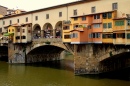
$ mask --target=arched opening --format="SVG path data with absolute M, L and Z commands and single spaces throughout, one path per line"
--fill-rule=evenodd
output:
M 53 38 L 54 36 L 53 31 L 53 27 L 50 23 L 46 23 L 45 25 L 44 23 L 42 35 L 44 38 Z
M 4 61 L 8 62 L 8 47 L 6 46 L 0 46 L 0 61 Z
M 58 21 L 55 26 L 55 37 L 58 38 L 62 38 L 62 21 Z
M 33 27 L 33 37 L 34 39 L 41 38 L 41 28 L 39 24 L 35 24 Z

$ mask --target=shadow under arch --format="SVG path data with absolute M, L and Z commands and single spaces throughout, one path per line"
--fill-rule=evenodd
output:
M 40 38 L 41 36 L 41 26 L 39 24 L 35 24 L 33 27 L 33 34 L 32 32 L 33 38 Z
M 45 23 L 43 26 L 42 32 L 42 36 L 45 38 L 53 38 L 54 36 L 53 27 L 51 23 Z
M 5 61 L 8 62 L 8 46 L 0 46 L 0 59 L 1 61 Z
M 57 38 L 61 38 L 62 36 L 62 29 L 63 25 L 62 27 L 62 21 L 58 21 L 55 26 L 55 37 Z

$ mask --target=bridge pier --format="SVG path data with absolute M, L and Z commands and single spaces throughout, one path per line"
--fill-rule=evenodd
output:
M 97 74 L 98 72 L 98 59 L 96 58 L 95 57 L 93 53 L 93 45 L 91 44 L 83 44 L 81 45 L 74 45 L 74 66 L 75 70 L 74 71 L 76 75 L 81 74 Z

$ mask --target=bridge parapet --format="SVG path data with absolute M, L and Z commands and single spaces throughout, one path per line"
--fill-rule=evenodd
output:
M 33 39 L 33 43 L 47 43 L 45 44 L 54 43 L 62 43 L 62 39 L 60 38 L 40 38 L 38 39 Z

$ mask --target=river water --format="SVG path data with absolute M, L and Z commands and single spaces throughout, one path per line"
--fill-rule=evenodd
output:
M 9 64 L 6 62 L 0 62 L 0 86 L 130 86 L 130 81 L 115 79 L 101 78 L 94 76 L 88 77 L 90 76 L 75 76 L 73 72 L 73 58 L 69 58 L 73 56 L 68 56 L 67 59 L 61 61 L 51 62 L 40 63 L 32 64 Z

